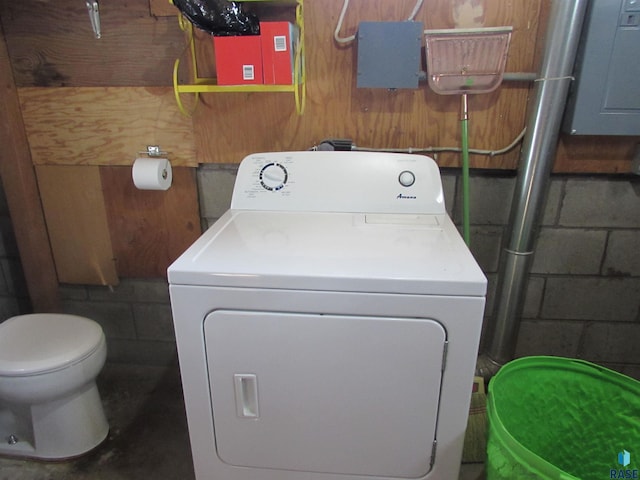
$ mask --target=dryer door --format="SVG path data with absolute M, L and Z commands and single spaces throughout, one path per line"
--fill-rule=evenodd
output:
M 428 474 L 437 421 L 446 332 L 435 320 L 218 310 L 206 316 L 204 327 L 217 456 L 229 465 L 314 472 L 413 478 Z

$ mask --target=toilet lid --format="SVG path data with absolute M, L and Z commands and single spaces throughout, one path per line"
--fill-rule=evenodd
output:
M 13 317 L 0 323 L 0 375 L 11 376 L 20 376 L 41 373 L 46 371 L 55 370 L 83 359 L 95 351 L 99 346 L 104 335 L 101 327 L 96 322 L 80 316 L 61 314 L 32 314 Z

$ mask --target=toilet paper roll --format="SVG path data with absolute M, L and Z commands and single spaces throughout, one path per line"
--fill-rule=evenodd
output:
M 145 190 L 166 190 L 171 186 L 172 180 L 172 172 L 171 165 L 168 159 L 160 158 L 139 158 L 134 161 L 132 172 L 132 176 L 134 184 L 138 189 Z

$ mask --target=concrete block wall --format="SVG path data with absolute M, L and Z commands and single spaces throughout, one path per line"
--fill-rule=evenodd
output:
M 556 195 L 550 199 L 553 203 L 539 236 L 539 243 L 532 269 L 532 276 L 540 277 L 543 282 L 543 294 L 537 310 L 531 310 L 532 319 L 525 321 L 524 330 L 520 337 L 521 353 L 525 354 L 542 346 L 535 346 L 541 339 L 526 341 L 526 331 L 552 328 L 549 334 L 567 338 L 562 347 L 570 355 L 607 365 L 640 379 L 640 220 L 640 177 L 618 178 L 603 180 L 596 177 L 586 178 L 567 177 L 559 180 Z M 569 335 L 573 330 L 580 335 Z
M 108 349 L 107 362 L 152 365 L 168 365 L 177 363 L 177 357 L 167 280 L 162 279 L 121 279 L 120 284 L 114 287 L 74 285 L 62 285 L 60 289 L 64 313 L 80 315 L 93 319 L 101 325 L 106 335 Z
M 515 356 L 536 355 L 559 355 L 585 359 L 604 365 L 640 379 L 640 246 L 640 177 L 580 176 L 553 176 L 541 227 L 538 235 Z M 490 280 L 487 317 L 493 313 L 499 254 L 506 236 L 510 202 L 515 186 L 515 177 L 493 177 L 483 174 L 471 178 L 471 194 L 472 251 Z M 459 219 L 458 200 L 454 197 L 454 218 Z M 460 182 L 456 175 L 456 194 Z
M 238 165 L 203 165 L 198 170 L 197 180 L 200 206 L 200 214 L 203 220 L 203 229 L 209 226 L 227 210 L 230 206 L 233 188 L 238 168 Z

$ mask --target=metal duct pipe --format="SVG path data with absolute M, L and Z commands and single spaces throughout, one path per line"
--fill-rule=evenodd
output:
M 553 0 L 547 27 L 545 49 L 540 72 L 540 78 L 536 80 L 527 122 L 527 132 L 524 139 L 517 180 L 510 216 L 508 243 L 501 256 L 495 309 L 487 333 L 489 341 L 487 353 L 478 359 L 477 374 L 484 377 L 491 376 L 505 363 L 513 358 L 523 307 L 527 283 L 537 231 L 546 201 L 551 170 L 555 156 L 562 118 L 571 81 L 575 58 L 588 0 Z

